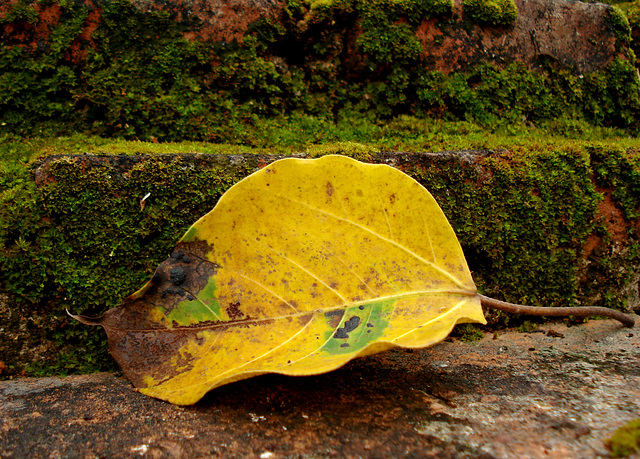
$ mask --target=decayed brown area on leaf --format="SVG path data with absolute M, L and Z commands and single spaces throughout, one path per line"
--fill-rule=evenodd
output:
M 155 321 L 151 310 L 158 308 L 166 315 L 170 314 L 177 304 L 184 301 L 193 301 L 198 293 L 206 286 L 209 279 L 215 274 L 217 267 L 206 259 L 206 254 L 210 249 L 206 242 L 179 243 L 167 260 L 160 264 L 151 280 L 142 290 L 130 296 L 119 306 L 106 312 L 100 319 L 92 320 L 80 319 L 86 323 L 103 326 L 109 338 L 110 352 L 136 386 L 144 386 L 144 376 L 150 376 L 159 382 L 176 375 L 176 366 L 171 364 L 171 359 L 186 342 L 196 339 L 200 327 L 173 327 L 178 325 Z

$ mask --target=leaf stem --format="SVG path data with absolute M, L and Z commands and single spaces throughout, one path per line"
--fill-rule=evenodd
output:
M 626 327 L 633 328 L 635 324 L 635 319 L 631 316 L 609 308 L 597 306 L 571 307 L 538 307 L 528 306 L 505 302 L 491 298 L 478 294 L 480 298 L 482 305 L 492 308 L 511 313 L 540 316 L 575 316 L 579 317 L 602 316 L 608 317 L 619 321 Z

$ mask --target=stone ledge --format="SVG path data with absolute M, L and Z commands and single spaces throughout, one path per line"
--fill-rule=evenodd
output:
M 304 377 L 262 376 L 218 388 L 193 407 L 178 407 L 138 394 L 124 378 L 106 373 L 64 378 L 21 379 L 0 382 L 0 457 L 256 457 L 264 458 L 329 457 L 548 458 L 584 458 L 609 457 L 605 442 L 617 428 L 640 415 L 640 333 L 606 319 L 568 328 L 559 323 L 549 323 L 528 334 L 508 330 L 472 343 L 449 340 L 425 350 L 395 350 L 354 361 L 339 370 L 323 375 Z
M 226 169 L 236 169 L 243 168 L 246 173 L 251 173 L 277 160 L 285 158 L 311 158 L 311 156 L 303 153 L 294 155 L 240 154 L 203 154 L 195 152 L 187 153 L 149 155 L 74 154 L 70 155 L 55 155 L 49 156 L 37 162 L 35 169 L 35 182 L 39 187 L 54 180 L 49 173 L 51 165 L 58 162 L 69 162 L 84 170 L 93 167 L 106 167 L 112 170 L 112 179 L 118 181 L 135 166 L 151 159 L 169 163 L 177 162 L 187 168 L 209 168 L 218 167 Z M 458 150 L 452 151 L 411 153 L 405 152 L 379 152 L 361 155 L 375 163 L 381 163 L 404 170 L 445 162 L 458 161 L 471 164 L 488 155 L 503 153 L 507 150 Z

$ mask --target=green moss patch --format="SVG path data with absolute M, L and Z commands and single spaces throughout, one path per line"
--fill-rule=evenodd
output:
M 187 31 L 198 31 L 202 24 L 155 10 L 142 12 L 126 0 L 107 2 L 95 10 L 81 2 L 46 1 L 39 5 L 57 10 L 57 21 L 47 25 L 34 13 L 32 1 L 20 0 L 2 20 L 0 58 L 0 132 L 28 136 L 77 132 L 149 141 L 203 141 L 259 146 L 261 139 L 247 139 L 257 125 L 284 117 L 316 117 L 333 122 L 358 117 L 382 123 L 401 115 L 438 117 L 477 123 L 483 126 L 541 124 L 559 117 L 637 132 L 640 109 L 640 86 L 632 60 L 617 60 L 601 71 L 582 76 L 548 62 L 535 72 L 518 63 L 499 67 L 484 64 L 449 76 L 427 68 L 417 30 L 422 20 L 436 16 L 444 24 L 452 19 L 452 4 L 449 0 L 352 2 L 347 0 L 289 1 L 286 7 L 287 19 L 280 23 L 264 18 L 253 23 L 242 43 L 208 43 L 185 39 Z M 493 24 L 509 24 L 515 13 L 510 3 L 475 2 L 480 6 L 494 5 L 497 16 L 486 17 Z M 611 24 L 617 30 L 628 22 L 612 11 Z M 474 16 L 474 3 L 465 3 L 466 14 Z
M 617 6 L 610 6 L 608 13 L 608 25 L 619 40 L 624 43 L 629 43 L 632 39 L 631 34 L 632 30 L 628 19 L 624 11 Z
M 626 457 L 640 452 L 640 419 L 635 419 L 615 431 L 615 432 L 608 442 L 608 445 L 612 453 L 612 457 Z
M 517 8 L 513 0 L 464 0 L 464 13 L 470 17 L 474 22 L 480 25 L 503 26 L 508 26 L 515 22 L 517 18 L 518 12 Z

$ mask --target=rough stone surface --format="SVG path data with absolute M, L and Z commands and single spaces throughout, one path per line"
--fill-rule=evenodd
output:
M 0 382 L 0 457 L 254 457 L 258 458 L 347 457 L 530 458 L 585 458 L 610 457 L 605 444 L 616 428 L 640 416 L 640 334 L 637 329 L 624 329 L 615 321 L 593 321 L 571 328 L 551 322 L 527 334 L 509 330 L 472 343 L 450 340 L 423 351 L 396 350 L 357 360 L 332 373 L 306 377 L 264 376 L 224 386 L 209 393 L 203 401 L 191 407 L 177 407 L 136 393 L 125 379 L 112 374 L 99 374 L 62 378 L 22 379 Z
M 256 154 L 211 154 L 188 153 L 184 154 L 122 155 L 75 154 L 69 155 L 53 155 L 45 157 L 36 164 L 34 175 L 36 186 L 41 187 L 55 179 L 49 174 L 51 165 L 60 162 L 72 164 L 83 172 L 93 167 L 106 167 L 110 169 L 110 175 L 113 181 L 120 181 L 135 166 L 151 159 L 160 159 L 165 163 L 179 162 L 182 166 L 199 170 L 215 167 L 219 167 L 230 170 L 241 168 L 249 173 L 254 172 L 277 160 L 285 158 L 285 156 Z M 435 164 L 444 164 L 457 162 L 474 164 L 486 156 L 507 151 L 477 150 L 459 150 L 430 153 L 378 152 L 369 154 L 373 162 L 385 164 L 406 171 L 416 168 L 422 168 Z M 286 155 L 286 157 L 309 158 L 306 154 Z
M 546 58 L 581 72 L 595 71 L 602 68 L 618 55 L 616 48 L 617 39 L 606 25 L 610 6 L 600 3 L 586 3 L 575 0 L 515 0 L 519 12 L 516 22 L 510 28 L 474 27 L 461 27 L 461 19 L 453 21 L 439 21 L 435 19 L 423 22 L 417 33 L 424 47 L 423 58 L 432 67 L 447 73 L 466 68 L 478 62 L 491 62 L 498 64 L 520 61 L 533 68 Z M 454 9 L 459 18 L 463 17 L 463 0 L 456 0 Z
M 241 42 L 251 23 L 261 18 L 280 19 L 286 2 L 275 0 L 181 0 L 168 2 L 160 0 L 132 0 L 133 4 L 142 11 L 147 11 L 151 9 L 160 9 L 172 12 L 178 21 L 195 17 L 201 22 L 202 27 L 187 34 L 188 38 L 196 38 L 207 41 Z
M 280 19 L 284 6 L 284 2 L 276 0 L 175 0 L 170 2 L 162 0 L 131 0 L 132 4 L 142 12 L 155 11 L 159 10 L 171 13 L 176 21 L 180 22 L 197 20 L 199 24 L 198 28 L 187 32 L 187 38 L 196 38 L 207 41 L 224 42 L 241 41 L 250 24 L 261 18 Z M 40 17 L 40 21 L 35 31 L 37 39 L 47 39 L 62 13 L 62 9 L 59 5 L 54 3 L 43 5 L 35 1 L 31 3 Z M 96 28 L 104 0 L 80 0 L 91 12 L 85 23 L 85 30 L 87 34 L 81 38 L 88 40 Z M 19 3 L 19 0 L 7 0 L 0 3 L 0 19 L 4 18 L 11 8 Z M 5 24 L 5 32 L 13 32 L 14 26 Z

